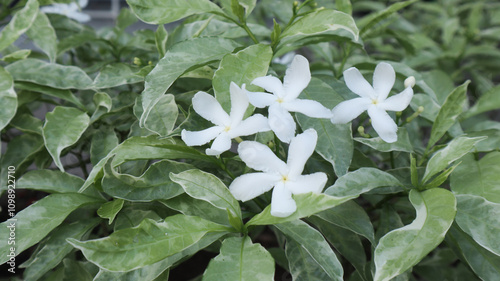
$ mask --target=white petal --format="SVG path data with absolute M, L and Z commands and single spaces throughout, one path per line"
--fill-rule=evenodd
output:
M 343 72 L 345 82 L 348 88 L 353 92 L 361 97 L 364 97 L 372 99 L 376 98 L 376 93 L 373 88 L 362 75 L 357 68 L 352 67 Z
M 78 3 L 80 7 L 80 8 L 84 8 L 85 7 L 88 5 L 88 0 L 79 0 Z
M 235 138 L 235 137 L 252 135 L 256 133 L 261 132 L 270 131 L 271 129 L 269 126 L 267 118 L 260 114 L 256 114 L 244 120 L 236 127 L 231 127 L 231 130 L 227 133 L 229 133 L 231 138 Z
M 381 109 L 392 111 L 401 111 L 405 109 L 409 104 L 410 103 L 413 96 L 413 89 L 410 87 L 408 87 L 400 93 L 396 95 L 390 97 L 385 100 L 378 105 Z
M 276 135 L 282 142 L 289 143 L 295 135 L 296 124 L 291 115 L 285 108 L 278 104 L 274 104 L 269 107 L 269 125 Z
M 193 131 L 182 130 L 181 135 L 181 139 L 189 146 L 199 146 L 207 143 L 211 140 L 217 137 L 224 129 L 224 127 L 216 126 L 214 126 L 201 131 L 197 131 L 193 132 Z
M 193 98 L 192 101 L 194 110 L 201 116 L 205 119 L 210 121 L 215 124 L 221 126 L 226 126 L 230 125 L 230 120 L 229 116 L 223 109 L 217 100 L 212 96 L 204 92 L 199 91 Z
M 382 101 L 386 99 L 388 95 L 394 84 L 396 75 L 394 69 L 390 64 L 384 62 L 380 62 L 376 67 L 374 71 L 373 78 L 373 87 L 376 93 L 377 93 L 377 97 L 378 101 Z
M 319 102 L 312 100 L 296 99 L 292 101 L 282 103 L 282 106 L 286 108 L 288 111 L 301 113 L 310 117 L 317 118 L 332 118 L 332 111 L 325 107 Z
M 252 92 L 246 91 L 247 95 L 249 99 L 249 102 L 254 106 L 259 108 L 263 108 L 269 106 L 277 101 L 277 96 L 271 94 L 260 92 Z
M 238 87 L 234 82 L 231 82 L 230 85 L 231 108 L 230 116 L 231 122 L 231 126 L 234 126 L 240 123 L 242 120 L 246 110 L 249 104 L 248 98 L 246 92 Z
M 277 78 L 269 75 L 270 76 L 259 77 L 253 80 L 251 84 L 258 86 L 264 89 L 268 92 L 272 93 L 279 97 L 283 97 L 284 95 L 284 90 L 282 82 Z
M 40 8 L 41 11 L 47 14 L 48 13 L 57 14 L 61 14 L 60 8 L 57 7 L 53 5 L 49 6 L 45 6 Z
M 68 18 L 69 17 L 81 23 L 90 21 L 91 17 L 87 14 L 78 12 L 73 12 L 70 14 L 68 14 Z
M 286 100 L 292 100 L 298 97 L 302 91 L 306 88 L 309 83 L 311 79 L 311 75 L 309 67 L 309 63 L 307 59 L 300 55 L 296 55 L 290 65 L 287 69 L 284 77 L 283 88 L 284 86 L 285 96 Z
M 245 174 L 238 177 L 230 184 L 229 189 L 230 191 L 237 200 L 243 201 L 247 201 L 252 199 L 270 190 L 276 183 L 280 181 L 281 176 L 277 174 L 263 173 L 252 173 L 248 174 Z
M 219 155 L 224 152 L 230 149 L 231 147 L 231 139 L 228 134 L 227 132 L 223 132 L 218 136 L 217 136 L 209 149 L 206 149 L 206 154 L 209 155 Z
M 372 103 L 370 99 L 364 98 L 357 98 L 345 101 L 338 104 L 332 111 L 332 115 L 331 122 L 335 124 L 343 124 L 347 123 L 351 121 L 365 111 Z
M 317 140 L 317 132 L 313 129 L 308 129 L 291 140 L 290 145 L 288 151 L 288 156 L 287 163 L 289 170 L 289 175 L 292 177 L 296 176 L 301 175 L 305 164 L 309 158 L 313 153 L 316 146 Z
M 285 186 L 294 194 L 299 194 L 311 192 L 317 193 L 321 193 L 327 181 L 327 175 L 321 171 L 316 173 L 307 175 L 302 175 L 292 180 L 285 182 Z
M 245 162 L 247 166 L 255 170 L 271 173 L 286 174 L 288 170 L 287 165 L 273 153 L 269 147 L 263 144 L 253 141 L 244 141 L 239 144 L 238 153 L 241 159 Z
M 297 207 L 295 201 L 293 200 L 291 191 L 285 187 L 281 180 L 273 189 L 271 205 L 271 215 L 277 217 L 287 217 L 296 211 Z
M 375 106 L 370 106 L 368 109 L 368 113 L 372 121 L 372 125 L 374 129 L 378 134 L 381 138 L 383 140 L 388 143 L 392 143 L 397 141 L 397 130 L 398 128 L 396 124 L 388 114 L 382 109 Z

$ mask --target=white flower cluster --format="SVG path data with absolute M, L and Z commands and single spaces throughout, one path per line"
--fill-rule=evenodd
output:
M 355 67 L 344 71 L 344 79 L 348 88 L 361 97 L 339 103 L 332 111 L 316 101 L 297 98 L 310 82 L 311 76 L 307 59 L 300 55 L 296 55 L 288 67 L 282 83 L 278 78 L 271 76 L 260 77 L 253 80 L 252 84 L 260 87 L 269 92 L 248 92 L 243 84 L 241 88 L 233 82 L 230 86 L 231 110 L 228 115 L 214 96 L 199 91 L 192 100 L 194 110 L 201 116 L 216 125 L 205 130 L 194 132 L 182 130 L 181 139 L 189 146 L 202 145 L 214 140 L 210 148 L 205 151 L 209 155 L 218 155 L 230 149 L 232 139 L 272 130 L 281 141 L 289 144 L 287 163 L 278 158 L 268 146 L 254 141 L 242 141 L 238 147 L 238 154 L 248 167 L 261 172 L 244 174 L 233 181 L 229 188 L 236 199 L 243 201 L 251 200 L 273 188 L 271 207 L 271 215 L 284 218 L 295 212 L 297 207 L 291 195 L 312 192 L 321 193 L 327 181 L 326 173 L 319 172 L 307 175 L 302 175 L 305 164 L 314 151 L 318 136 L 315 130 L 309 129 L 296 136 L 296 124 L 290 112 L 298 112 L 310 117 L 331 119 L 333 123 L 348 123 L 366 110 L 372 121 L 373 128 L 385 142 L 393 142 L 397 140 L 397 125 L 385 111 L 401 111 L 408 106 L 413 95 L 414 77 L 409 77 L 405 82 L 405 90 L 399 94 L 387 98 L 395 82 L 395 71 L 389 63 L 379 63 L 374 71 L 373 88 Z M 249 104 L 259 108 L 268 107 L 268 118 L 258 113 L 243 120 Z

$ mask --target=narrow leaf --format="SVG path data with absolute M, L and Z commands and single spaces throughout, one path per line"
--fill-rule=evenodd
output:
M 55 61 L 57 54 L 57 48 L 58 42 L 55 31 L 46 15 L 42 12 L 38 10 L 35 20 L 29 29 L 28 28 L 27 34 L 42 51 L 46 53 L 52 63 Z
M 291 239 L 286 242 L 285 246 L 286 258 L 287 258 L 290 270 L 293 280 L 298 281 L 322 281 L 330 279 L 327 273 L 321 267 L 313 258 L 309 253 L 303 246 Z
M 397 141 L 392 143 L 388 143 L 384 141 L 379 137 L 373 138 L 354 138 L 354 140 L 370 147 L 376 150 L 383 152 L 398 151 L 409 152 L 413 152 L 413 147 L 410 141 L 408 133 L 405 127 L 400 127 L 397 132 Z
M 495 87 L 494 87 L 489 90 L 485 93 L 481 95 L 479 99 L 476 102 L 470 109 L 463 113 L 462 118 L 466 119 L 471 117 L 482 113 L 500 108 L 500 85 Z
M 18 104 L 16 92 L 14 90 L 14 84 L 11 76 L 4 68 L 0 66 L 0 99 L 2 103 L 2 109 L 0 112 L 0 131 L 7 126 L 12 119 L 16 114 Z
M 25 5 L 23 9 L 16 13 L 9 22 L 0 32 L 0 52 L 16 41 L 19 37 L 21 35 L 28 30 L 34 21 L 37 15 L 39 5 L 38 0 L 28 0 Z
M 97 211 L 97 213 L 100 217 L 105 219 L 109 219 L 109 225 L 113 222 L 115 218 L 118 213 L 122 208 L 124 203 L 124 199 L 115 199 L 115 200 L 104 203 Z

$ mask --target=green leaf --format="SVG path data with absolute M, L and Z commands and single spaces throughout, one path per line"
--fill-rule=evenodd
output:
M 177 78 L 186 72 L 222 58 L 226 54 L 231 52 L 239 45 L 232 40 L 221 38 L 208 38 L 197 38 L 181 42 L 173 46 L 158 63 L 152 71 L 147 75 L 145 83 L 145 88 L 141 95 L 142 99 L 143 113 L 140 119 L 141 126 L 143 126 L 155 104 L 158 103 L 161 98 Z
M 471 117 L 482 113 L 500 108 L 500 85 L 495 87 L 494 87 L 489 90 L 485 93 L 481 95 L 479 99 L 476 102 L 470 109 L 463 113 L 462 118 L 466 119 Z
M 462 112 L 465 104 L 467 100 L 467 87 L 470 81 L 466 81 L 465 83 L 458 87 L 449 94 L 442 106 L 435 120 L 431 131 L 431 135 L 427 147 L 429 148 L 433 146 L 453 125 L 456 121 L 458 117 Z
M 164 24 L 176 21 L 191 15 L 203 13 L 222 13 L 222 10 L 215 4 L 207 0 L 191 0 L 187 3 L 181 0 L 126 0 L 132 10 L 137 16 L 138 18 L 147 23 L 152 24 Z
M 0 233 L 2 237 L 8 237 L 11 229 L 7 226 L 15 226 L 16 239 L 15 240 L 15 254 L 17 255 L 37 243 L 42 239 L 51 231 L 64 221 L 65 218 L 74 210 L 86 205 L 102 202 L 102 200 L 80 194 L 72 193 L 56 194 L 49 195 L 31 205 L 18 213 L 11 219 L 0 224 Z M 0 263 L 4 263 L 9 259 L 10 249 L 13 245 L 8 245 L 8 239 L 3 239 L 0 243 Z
M 381 187 L 403 186 L 399 180 L 390 174 L 375 168 L 361 168 L 355 171 L 350 172 L 339 178 L 337 180 L 334 185 L 330 186 L 325 190 L 325 194 L 341 197 L 356 197 L 373 189 Z
M 31 257 L 30 259 L 19 266 L 21 268 L 25 268 L 23 275 L 25 281 L 34 280 L 38 280 L 46 273 L 58 265 L 63 259 L 63 258 L 73 250 L 72 246 L 66 242 L 66 238 L 71 238 L 80 239 L 100 222 L 95 218 L 90 220 L 84 220 L 61 226 L 52 231 L 39 245 L 35 253 Z
M 98 88 L 111 88 L 116 87 L 121 85 L 132 84 L 136 83 L 143 82 L 144 78 L 137 74 L 137 70 L 133 70 L 128 64 L 122 63 L 115 63 L 113 64 L 108 64 L 103 67 L 95 79 L 93 83 L 93 87 Z
M 432 176 L 441 171 L 445 169 L 448 165 L 470 152 L 476 143 L 485 139 L 485 137 L 478 137 L 470 138 L 465 136 L 453 139 L 446 147 L 436 152 L 429 160 L 426 167 L 425 173 L 422 180 L 422 183 L 426 183 Z
M 230 281 L 243 280 L 274 280 L 274 261 L 270 253 L 263 247 L 259 244 L 253 244 L 249 236 L 243 237 L 233 237 L 225 239 L 222 243 L 219 255 L 212 259 L 203 275 L 203 280 L 208 280 L 221 281 L 226 280 Z
M 484 140 L 475 145 L 475 151 L 480 152 L 488 152 L 496 150 L 500 147 L 500 130 L 496 129 L 490 129 L 488 130 L 477 131 L 473 132 L 467 133 L 468 136 L 473 137 L 479 137 L 484 136 L 488 138 Z M 486 121 L 489 122 L 491 121 Z
M 500 240 L 498 236 L 500 229 L 500 203 L 493 203 L 480 196 L 465 194 L 456 194 L 457 202 L 457 210 L 456 221 L 462 230 L 468 234 L 480 245 L 500 257 Z
M 438 188 L 425 191 L 421 193 L 415 190 L 411 190 L 409 197 L 410 201 L 416 210 L 417 214 L 415 219 L 411 224 L 392 231 L 383 236 L 380 240 L 374 252 L 375 270 L 374 281 L 388 280 L 404 272 L 416 264 L 442 242 L 455 217 L 456 209 L 456 200 L 452 193 L 444 189 Z
M 63 172 L 56 170 L 32 170 L 23 175 L 21 178 L 19 178 L 16 184 L 16 189 L 24 189 L 37 190 L 46 192 L 51 193 L 77 193 L 84 181 L 82 178 Z
M 367 34 L 370 30 L 374 26 L 381 21 L 387 18 L 396 12 L 400 10 L 417 1 L 418 0 L 410 0 L 408 1 L 398 2 L 392 5 L 381 11 L 375 12 L 376 13 L 371 13 L 367 16 L 358 21 L 358 25 L 360 26 L 360 34 L 362 37 Z
M 55 31 L 45 13 L 38 11 L 35 20 L 31 26 L 27 31 L 27 34 L 40 49 L 46 53 L 51 63 L 55 62 L 57 55 L 57 48 L 58 42 Z
M 96 92 L 93 97 L 93 102 L 95 106 L 95 109 L 90 119 L 90 123 L 94 123 L 97 120 L 103 115 L 110 112 L 112 108 L 112 100 L 110 96 L 107 93 L 103 92 Z
M 277 224 L 276 227 L 289 239 L 293 240 L 302 246 L 311 256 L 328 275 L 332 280 L 343 280 L 343 269 L 335 254 L 328 243 L 320 233 L 303 221 L 295 220 L 287 223 Z
M 2 110 L 0 110 L 0 131 L 7 126 L 12 119 L 16 114 L 18 104 L 16 92 L 14 90 L 14 84 L 11 76 L 4 68 L 0 66 L 0 98 L 2 102 Z
M 236 4 L 232 4 L 234 3 L 238 4 L 238 5 L 245 10 L 242 11 L 243 15 L 241 15 L 246 17 L 252 12 L 256 5 L 257 0 L 240 0 L 236 1 L 232 0 L 220 0 L 220 4 L 224 11 L 230 16 L 235 16 L 232 18 L 239 19 L 238 14 L 233 11 L 235 10 L 231 7 Z
M 102 180 L 102 188 L 104 192 L 113 197 L 124 199 L 128 201 L 147 202 L 155 200 L 172 198 L 184 192 L 180 186 L 168 177 L 168 173 L 175 172 L 180 172 L 193 168 L 189 164 L 167 160 L 160 161 L 152 164 L 139 178 L 131 175 L 118 173 L 111 165 L 113 158 L 109 159 L 104 168 L 104 177 Z
M 21 35 L 28 30 L 34 21 L 37 15 L 39 5 L 38 0 L 28 0 L 25 5 L 23 9 L 16 13 L 8 23 L 0 32 L 0 52 L 16 41 L 19 37 Z
M 1 58 L 0 57 L 0 61 L 4 61 L 8 63 L 14 62 L 20 60 L 26 59 L 31 53 L 31 50 L 27 49 L 22 49 L 9 54 Z
M 106 127 L 106 128 L 98 130 L 93 136 L 91 141 L 90 154 L 91 163 L 94 165 L 98 163 L 102 159 L 108 155 L 111 150 L 118 146 L 119 142 L 118 138 L 114 130 L 110 127 Z
M 115 199 L 115 200 L 104 203 L 97 211 L 97 213 L 101 218 L 105 219 L 109 219 L 109 224 L 111 224 L 114 220 L 116 216 L 120 211 L 123 207 L 124 201 L 123 199 Z
M 77 67 L 73 66 L 69 66 L 50 63 L 40 60 L 29 58 L 28 59 L 17 61 L 7 66 L 6 69 L 13 77 L 15 81 L 20 81 L 31 82 L 40 85 L 47 86 L 59 89 L 88 89 L 92 87 L 92 81 L 88 75 L 84 71 Z
M 159 56 L 160 59 L 164 57 L 167 50 L 166 51 L 166 46 L 168 38 L 168 33 L 165 28 L 164 25 L 159 25 L 155 33 L 155 41 Z
M 338 36 L 357 42 L 359 37 L 359 32 L 353 18 L 349 15 L 338 11 L 327 9 L 319 9 L 300 18 L 290 25 L 280 36 L 281 40 L 278 46 L 278 49 L 288 44 L 303 40 L 314 38 L 321 36 L 327 37 Z M 331 37 L 330 39 L 324 41 L 331 41 Z
M 64 167 L 60 160 L 60 155 L 63 149 L 72 145 L 75 144 L 87 128 L 90 122 L 90 119 L 87 114 L 77 109 L 73 108 L 58 106 L 51 112 L 46 114 L 46 120 L 43 129 L 43 136 L 46 148 L 54 160 L 57 167 L 64 172 Z
M 59 89 L 27 82 L 21 82 L 19 81 L 15 83 L 15 88 L 25 90 L 36 92 L 53 97 L 58 98 L 71 103 L 77 106 L 82 110 L 86 110 L 85 106 L 78 99 L 70 90 L 66 89 Z
M 137 22 L 138 20 L 136 16 L 132 13 L 130 9 L 126 8 L 122 8 L 116 20 L 116 25 L 119 29 L 124 30 L 129 26 Z
M 263 211 L 255 216 L 245 224 L 248 226 L 255 225 L 265 225 L 282 223 L 296 220 L 301 218 L 310 216 L 317 213 L 341 204 L 353 198 L 354 197 L 335 197 L 324 194 L 308 193 L 304 194 L 297 194 L 292 196 L 297 205 L 297 209 L 294 213 L 287 217 L 276 217 L 271 215 L 271 205 L 267 206 Z
M 235 83 L 240 87 L 244 84 L 248 85 L 247 89 L 251 91 L 255 91 L 260 88 L 250 85 L 250 84 L 255 78 L 265 76 L 267 73 L 272 56 L 272 50 L 269 45 L 261 44 L 256 44 L 248 47 L 234 54 L 229 54 L 223 57 L 217 70 L 214 74 L 213 81 L 212 81 L 215 97 L 226 111 L 229 112 L 231 107 L 229 90 L 231 81 Z
M 397 151 L 409 152 L 413 152 L 413 148 L 409 138 L 408 132 L 405 127 L 400 127 L 397 132 L 397 141 L 393 143 L 388 143 L 384 141 L 379 137 L 373 138 L 354 138 L 354 140 L 370 147 L 376 150 L 384 152 Z
M 285 246 L 286 258 L 287 258 L 290 270 L 293 280 L 298 281 L 322 281 L 330 279 L 328 275 L 306 250 L 303 246 L 291 239 L 286 242 Z
M 41 136 L 42 134 L 42 125 L 43 125 L 41 120 L 33 116 L 29 113 L 25 112 L 17 112 L 15 116 L 11 121 L 9 124 L 10 125 L 15 128 L 23 132 L 36 134 Z
M 311 118 L 302 114 L 296 114 L 297 120 L 301 128 L 304 130 L 311 128 L 315 129 L 318 134 L 318 140 L 315 151 L 326 160 L 331 163 L 337 176 L 341 176 L 347 173 L 352 160 L 354 148 L 352 137 L 352 130 L 350 124 L 333 124 L 327 119 Z M 343 101 L 343 98 L 327 84 L 316 78 L 312 78 L 307 88 L 302 92 L 300 97 L 317 101 L 329 108 L 333 108 L 339 103 Z
M 151 109 L 149 116 L 145 124 L 145 128 L 161 136 L 166 136 L 173 132 L 176 122 L 179 114 L 177 105 L 173 94 L 167 94 L 160 97 L 155 105 Z
M 190 216 L 196 216 L 214 222 L 225 225 L 230 226 L 232 225 L 230 219 L 228 215 L 228 210 L 223 210 L 216 207 L 207 201 L 196 199 L 192 197 L 185 193 L 183 193 L 173 198 L 166 200 L 160 200 L 161 203 L 165 205 L 169 208 L 177 211 L 185 215 Z
M 73 239 L 66 240 L 76 248 L 81 250 L 86 259 L 97 265 L 101 268 L 111 271 L 128 271 L 137 269 L 157 262 L 182 251 L 195 244 L 205 235 L 210 232 L 224 232 L 229 231 L 227 227 L 213 223 L 197 217 L 191 217 L 183 215 L 168 216 L 163 222 L 157 222 L 146 218 L 138 227 L 125 229 L 114 232 L 110 236 L 94 240 L 80 241 Z
M 350 0 L 337 0 L 339 1 L 335 1 L 336 9 L 347 14 L 352 15 L 352 5 Z

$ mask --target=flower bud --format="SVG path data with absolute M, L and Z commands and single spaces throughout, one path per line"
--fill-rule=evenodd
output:
M 416 81 L 414 77 L 415 76 L 411 76 L 407 78 L 404 82 L 404 84 L 405 88 L 410 87 L 412 87 L 412 89 L 415 85 Z

